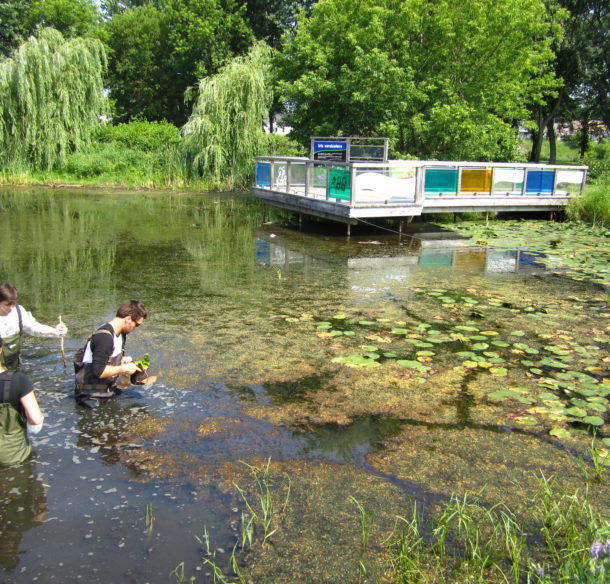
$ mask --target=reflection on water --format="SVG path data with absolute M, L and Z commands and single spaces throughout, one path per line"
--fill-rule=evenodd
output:
M 47 511 L 47 505 L 44 485 L 38 475 L 37 461 L 31 459 L 22 465 L 5 468 L 0 467 L 0 570 L 13 571 L 20 563 L 20 544 L 23 534 L 30 529 L 39 525 L 43 522 Z
M 331 388 L 336 372 L 328 375 L 330 345 L 322 343 L 315 331 L 287 322 L 305 315 L 374 314 L 405 317 L 406 310 L 435 317 L 430 298 L 414 293 L 409 287 L 432 284 L 437 287 L 475 283 L 482 291 L 501 281 L 518 295 L 529 286 L 520 280 L 542 269 L 537 254 L 444 247 L 437 239 L 434 248 L 403 238 L 364 234 L 360 237 L 300 233 L 264 223 L 277 217 L 248 197 L 208 194 L 70 192 L 8 189 L 0 192 L 0 280 L 16 284 L 23 304 L 42 322 L 55 322 L 59 313 L 70 330 L 64 349 L 70 357 L 93 329 L 112 316 L 124 298 L 142 299 L 151 314 L 142 327 L 128 337 L 127 353 L 137 357 L 148 352 L 158 383 L 151 388 L 133 387 L 104 408 L 83 412 L 74 405 L 72 371 L 64 369 L 58 339 L 27 338 L 23 350 L 25 372 L 33 379 L 45 414 L 45 428 L 33 441 L 37 463 L 2 472 L 0 487 L 1 550 L 0 579 L 15 582 L 48 581 L 156 582 L 182 562 L 194 567 L 202 556 L 193 538 L 207 528 L 220 548 L 232 549 L 236 535 L 229 527 L 238 504 L 231 493 L 232 478 L 219 470 L 243 460 L 310 461 L 315 458 L 363 472 L 365 458 L 398 429 L 398 423 L 378 414 L 363 416 L 357 411 L 345 413 L 343 427 L 334 423 L 335 415 L 318 412 L 308 393 L 325 391 L 329 410 L 355 388 L 349 371 Z M 480 396 L 463 392 L 442 412 L 420 400 L 420 414 L 451 417 L 446 423 L 469 424 Z M 354 380 L 365 385 L 371 400 L 382 382 L 370 376 Z M 154 508 L 155 528 L 151 534 L 144 531 L 148 505 Z M 309 425 L 304 408 L 310 407 L 318 423 Z

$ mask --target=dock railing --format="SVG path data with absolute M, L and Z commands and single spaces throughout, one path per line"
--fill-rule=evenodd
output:
M 386 162 L 350 162 L 320 161 L 298 157 L 263 156 L 256 159 L 256 189 L 299 196 L 354 208 L 376 206 L 421 206 L 442 209 L 445 204 L 459 206 L 463 204 L 489 206 L 493 199 L 514 200 L 516 205 L 530 206 L 534 202 L 532 198 L 556 199 L 557 205 L 565 205 L 570 197 L 582 195 L 587 175 L 587 166 L 457 161 L 440 161 L 398 160 Z

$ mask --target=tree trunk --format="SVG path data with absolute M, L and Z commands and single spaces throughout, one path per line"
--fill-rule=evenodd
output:
M 549 157 L 548 164 L 556 164 L 557 153 L 556 150 L 556 136 L 554 124 L 554 117 L 550 117 L 547 121 L 547 135 L 549 142 Z
M 580 144 L 580 157 L 583 158 L 588 149 L 589 145 L 589 114 L 585 110 L 584 114 L 583 119 L 581 119 Z
M 532 148 L 530 153 L 529 162 L 536 163 L 540 162 L 541 151 L 542 147 L 544 132 L 544 123 L 543 119 L 542 108 L 538 108 L 536 122 L 537 126 L 536 130 L 532 132 Z

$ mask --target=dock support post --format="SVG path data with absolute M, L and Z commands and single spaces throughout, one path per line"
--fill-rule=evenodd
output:
M 402 239 L 403 225 L 404 221 L 402 218 L 400 219 L 399 220 L 399 243 Z
M 300 213 L 299 212 L 298 217 L 299 231 L 303 230 L 302 229 L 302 214 Z
M 347 238 L 349 239 L 351 236 L 351 224 L 349 223 L 347 223 Z

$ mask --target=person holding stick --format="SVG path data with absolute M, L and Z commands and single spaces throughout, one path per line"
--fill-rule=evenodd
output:
M 0 361 L 7 369 L 18 369 L 20 364 L 20 356 L 22 337 L 24 333 L 34 336 L 51 336 L 62 337 L 69 331 L 63 321 L 53 327 L 39 323 L 24 307 L 18 304 L 19 297 L 17 289 L 9 283 L 0 284 L 0 337 L 3 342 L 3 350 Z

